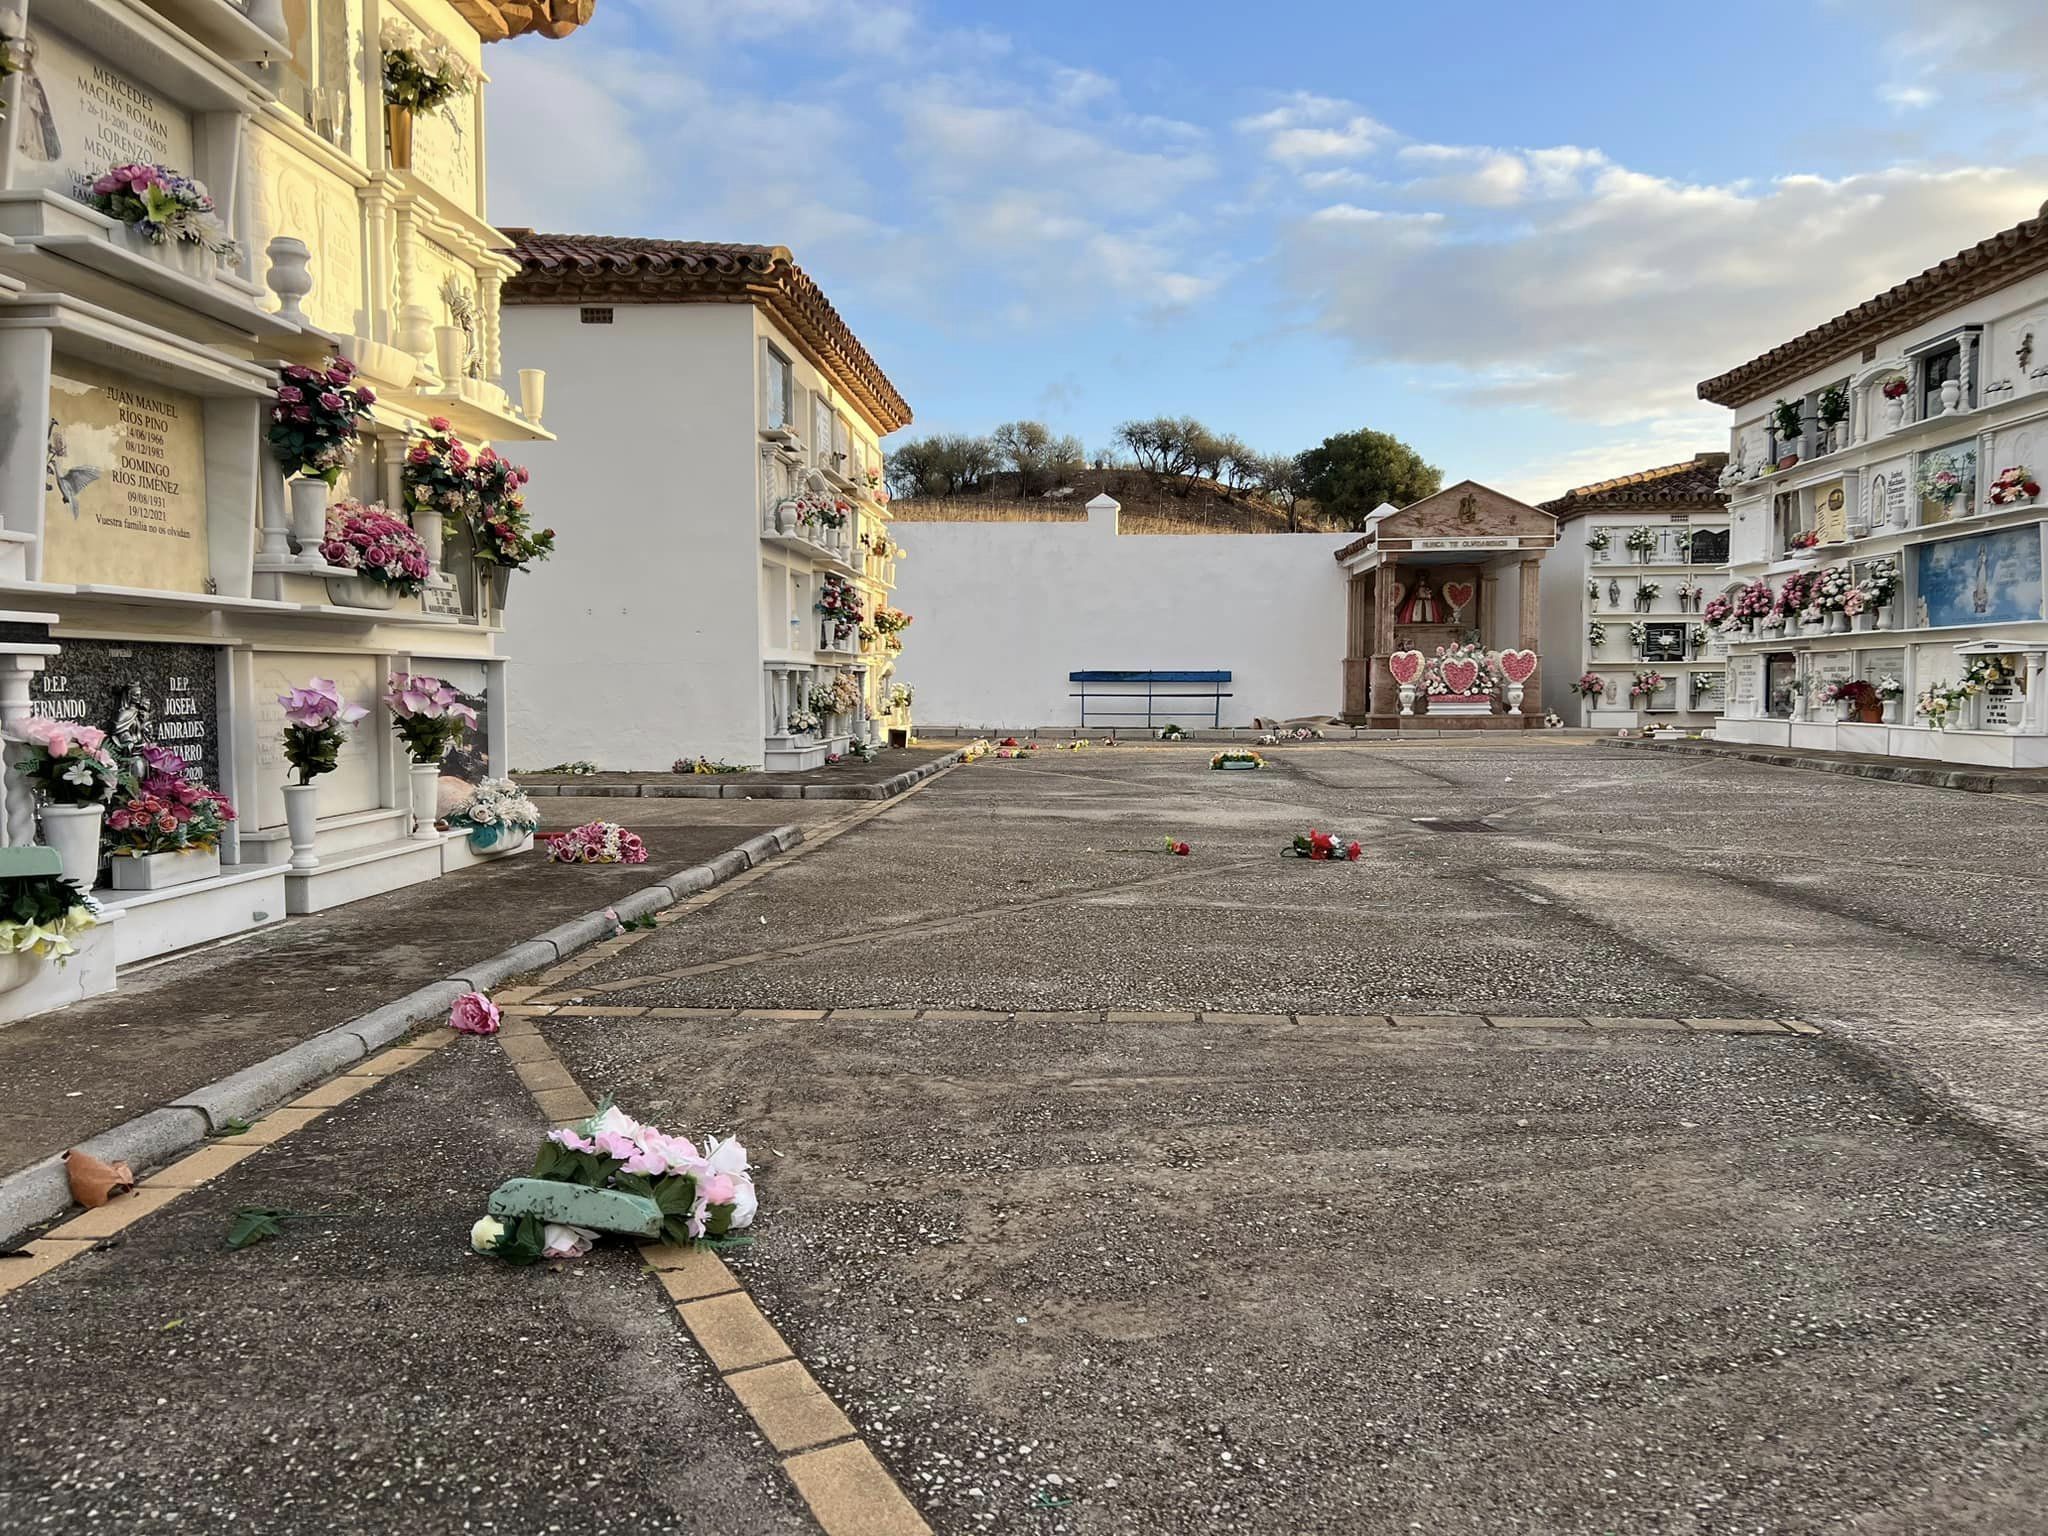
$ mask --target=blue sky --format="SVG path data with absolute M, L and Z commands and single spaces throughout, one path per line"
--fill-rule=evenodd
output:
M 2035 0 L 1784 0 L 1708 5 L 1506 0 L 1261 4 L 1254 0 L 1052 0 L 1002 5 L 916 0 L 599 0 L 595 21 L 563 42 L 528 39 L 490 49 L 490 215 L 545 229 L 787 244 L 850 321 L 930 430 L 972 430 L 1031 415 L 1098 445 L 1129 416 L 1191 413 L 1264 449 L 1300 449 L 1335 431 L 1370 425 L 1405 437 L 1447 472 L 1530 496 L 1725 445 L 1726 414 L 1692 399 L 1693 385 L 2033 212 L 2048 195 L 2048 35 Z

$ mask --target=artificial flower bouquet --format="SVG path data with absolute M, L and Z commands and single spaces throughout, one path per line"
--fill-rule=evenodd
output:
M 1734 600 L 1732 607 L 1732 617 L 1739 621 L 1754 622 L 1770 616 L 1774 608 L 1774 594 L 1767 580 L 1760 577 L 1746 585 Z
M 1789 550 L 1809 550 L 1817 547 L 1819 540 L 1818 530 L 1807 530 L 1791 536 L 1786 543 Z
M 1718 630 L 1728 622 L 1734 613 L 1734 602 L 1726 595 L 1717 595 L 1704 604 L 1702 616 L 1708 626 Z
M 336 770 L 344 729 L 367 717 L 368 709 L 344 701 L 335 681 L 315 676 L 306 684 L 277 697 L 287 717 L 284 741 L 286 759 L 302 785 L 310 784 L 315 777 Z
M 1185 739 L 1188 733 L 1176 723 L 1169 722 L 1160 729 L 1159 739 L 1166 741 L 1176 741 Z
M 27 748 L 18 767 L 41 801 L 59 806 L 84 807 L 106 803 L 120 782 L 120 768 L 105 746 L 106 734 L 97 728 L 34 715 L 21 722 L 15 733 Z
M 1974 476 L 1974 452 L 1970 450 L 1931 453 L 1922 458 L 1918 489 L 1924 499 L 1936 502 L 1945 508 L 1952 506 L 1969 488 Z
M 1317 861 L 1356 861 L 1362 857 L 1362 844 L 1356 839 L 1347 839 L 1340 835 L 1311 829 L 1304 834 L 1296 834 L 1286 852 L 1291 856 Z
M 865 618 L 858 589 L 841 576 L 832 573 L 822 575 L 814 606 L 818 613 L 833 620 L 834 639 L 841 642 L 858 629 Z
M 642 839 L 616 823 L 597 820 L 546 839 L 548 862 L 590 865 L 599 864 L 639 864 L 647 861 L 648 853 Z
M 914 701 L 914 686 L 896 683 L 890 687 L 886 699 L 888 712 L 895 713 L 910 709 Z
M 976 738 L 965 746 L 961 751 L 961 763 L 971 763 L 991 755 L 995 749 L 986 738 Z
M 1900 569 L 1896 559 L 1886 556 L 1873 559 L 1865 568 L 1862 585 L 1874 605 L 1882 607 L 1891 604 L 1900 582 Z
M 385 698 L 397 734 L 404 742 L 414 764 L 439 763 L 457 736 L 478 723 L 478 714 L 453 686 L 441 679 L 394 670 Z
M 148 743 L 140 749 L 145 771 L 139 778 L 124 775 L 106 816 L 104 840 L 117 857 L 216 849 L 236 814 L 228 797 L 204 784 L 187 780 L 185 759 L 174 750 Z
M 74 882 L 57 875 L 21 875 L 0 880 L 0 953 L 36 955 L 61 962 L 75 952 L 73 936 L 96 925 L 101 907 Z
M 1993 505 L 2006 506 L 2030 504 L 2038 497 L 2041 487 L 2024 466 L 2013 466 L 2000 471 L 1989 487 L 1988 498 Z
M 1438 645 L 1425 664 L 1420 690 L 1434 698 L 1467 698 L 1485 696 L 1492 692 L 1495 679 L 1495 657 L 1482 646 L 1467 641 L 1455 645 Z
M 1646 625 L 1640 622 L 1631 622 L 1628 627 L 1628 634 L 1632 646 L 1639 650 L 1647 643 L 1648 635 L 1648 630 Z
M 820 725 L 820 716 L 806 707 L 800 706 L 789 711 L 785 719 L 785 733 L 792 736 L 812 733 L 818 730 Z
M 1823 704 L 1849 704 L 1860 708 L 1877 701 L 1878 696 L 1874 686 L 1865 680 L 1856 679 L 1831 682 L 1822 691 L 1820 697 Z
M 1652 670 L 1635 672 L 1629 689 L 1631 701 L 1648 698 L 1655 695 L 1666 685 L 1667 679 L 1659 672 Z
M 1895 378 L 1885 383 L 1882 387 L 1882 396 L 1888 400 L 1902 400 L 1909 392 L 1909 382 L 1903 378 Z
M 1577 695 L 1597 701 L 1606 692 L 1607 684 L 1603 677 L 1593 672 L 1587 672 L 1571 684 L 1571 690 Z
M 410 525 L 380 504 L 345 499 L 332 504 L 328 510 L 326 534 L 318 549 L 326 565 L 341 569 L 407 597 L 424 590 L 431 569 L 426 547 Z
M 384 101 L 417 113 L 430 112 L 458 96 L 470 93 L 477 83 L 477 71 L 438 37 L 422 37 L 395 16 L 387 16 L 379 34 Z
M 593 1189 L 608 1189 L 651 1199 L 663 1215 L 659 1240 L 675 1246 L 726 1246 L 756 1218 L 757 1200 L 746 1148 L 734 1138 L 706 1137 L 701 1149 L 687 1137 L 669 1135 L 608 1105 L 576 1127 L 550 1131 L 539 1149 L 530 1178 Z M 502 1218 L 486 1216 L 471 1229 L 472 1249 L 522 1266 L 546 1258 L 577 1257 L 588 1251 L 598 1234 L 588 1229 L 544 1222 L 537 1216 Z
M 680 758 L 672 764 L 671 773 L 702 776 L 743 774 L 750 771 L 750 766 L 729 763 L 723 760 L 713 761 L 700 754 L 696 759 Z
M 1631 529 L 1626 538 L 1625 546 L 1628 551 L 1646 555 L 1656 547 L 1656 537 L 1654 531 L 1648 527 L 1641 526 Z
M 1181 857 L 1191 856 L 1191 846 L 1186 840 L 1180 840 L 1169 837 L 1165 841 L 1166 851 L 1169 855 Z
M 536 806 L 511 777 L 480 780 L 469 799 L 447 817 L 450 828 L 467 832 L 472 844 L 479 849 L 491 848 L 502 839 L 514 842 L 538 828 L 541 818 Z
M 130 163 L 118 165 L 83 185 L 85 200 L 97 211 L 137 231 L 153 245 L 182 244 L 202 246 L 224 262 L 238 255 L 239 245 L 227 235 L 207 187 L 198 180 L 156 164 Z
M 1588 627 L 1587 636 L 1589 649 L 1596 650 L 1605 644 L 1608 638 L 1607 630 L 1604 623 L 1597 621 L 1592 621 Z
M 551 558 L 557 537 L 552 527 L 534 531 L 525 504 L 523 487 L 531 481 L 530 472 L 487 447 L 475 456 L 470 471 L 477 502 L 470 518 L 477 559 L 515 570 L 526 571 L 530 565 Z
M 1816 573 L 1811 583 L 1811 602 L 1825 613 L 1843 611 L 1849 594 L 1855 588 L 1848 570 L 1845 566 L 1831 566 Z
M 1604 552 L 1611 547 L 1611 533 L 1604 528 L 1595 530 L 1586 541 L 1587 547 L 1596 552 Z
M 332 487 L 353 456 L 362 423 L 378 398 L 370 387 L 356 383 L 356 366 L 345 358 L 334 357 L 318 369 L 292 363 L 280 368 L 267 436 L 273 454 L 287 478 L 298 476 L 321 479 Z
M 902 650 L 902 632 L 913 623 L 913 616 L 900 609 L 884 606 L 877 609 L 873 617 L 873 623 L 887 650 L 894 652 Z
M 1876 692 L 1880 700 L 1888 702 L 1902 699 L 1904 692 L 1903 683 L 1897 676 L 1890 674 L 1881 675 L 1875 686 Z
M 1265 767 L 1265 760 L 1258 752 L 1244 749 L 1226 749 L 1213 755 L 1209 765 L 1212 770 L 1231 768 L 1256 770 Z
M 482 506 L 482 490 L 473 472 L 473 454 L 452 430 L 448 418 L 437 416 L 427 420 L 427 432 L 412 441 L 401 468 L 401 484 L 408 512 L 439 512 L 444 518 L 469 519 Z

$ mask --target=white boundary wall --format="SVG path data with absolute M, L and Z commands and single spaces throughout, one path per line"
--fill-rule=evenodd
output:
M 1346 576 L 1333 554 L 1357 534 L 1118 535 L 1116 502 L 1100 496 L 1090 503 L 1088 522 L 903 522 L 895 530 L 905 549 L 892 602 L 915 616 L 897 676 L 916 688 L 915 719 L 975 727 L 1078 726 L 1080 709 L 1067 673 L 1078 670 L 1229 670 L 1223 725 L 1248 725 L 1254 715 L 1271 719 L 1338 712 L 1346 637 Z M 1190 698 L 1164 716 L 1189 726 L 1208 724 L 1208 706 Z M 1142 718 L 1120 724 L 1142 730 Z

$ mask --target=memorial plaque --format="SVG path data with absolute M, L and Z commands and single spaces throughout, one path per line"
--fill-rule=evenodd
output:
M 194 142 L 190 115 L 138 79 L 98 59 L 63 33 L 38 25 L 29 31 L 35 58 L 23 77 L 19 109 L 9 114 L 8 129 L 16 135 L 17 153 L 14 186 L 75 195 L 80 178 L 88 181 L 123 163 L 157 163 L 182 174 L 194 174 Z
M 1813 488 L 1814 525 L 1823 544 L 1841 542 L 1847 538 L 1847 500 L 1843 482 L 1838 480 Z
M 428 585 L 421 592 L 423 612 L 431 616 L 461 617 L 462 609 L 460 594 L 452 581 L 445 585 Z
M 459 96 L 432 111 L 415 116 L 412 174 L 464 209 L 474 210 L 477 206 L 476 136 L 477 118 L 474 96 Z
M 1762 658 L 1755 656 L 1738 656 L 1729 661 L 1727 671 L 1727 695 L 1728 713 L 1740 716 L 1753 716 L 1759 700 L 1762 675 Z
M 123 378 L 105 369 L 60 358 L 52 375 L 46 473 L 43 579 L 196 593 L 205 591 L 208 574 L 202 402 L 196 396 Z
M 218 648 L 199 644 L 72 639 L 59 641 L 63 651 L 30 679 L 30 697 L 37 713 L 106 730 L 116 757 L 124 756 L 123 746 L 146 741 L 179 752 L 185 759 L 187 780 L 217 786 L 220 781 L 220 713 L 216 667 Z
M 1643 646 L 1643 660 L 1650 662 L 1665 662 L 1684 660 L 1687 625 L 1682 623 L 1650 623 L 1645 626 L 1646 634 Z
M 1809 717 L 1818 720 L 1832 720 L 1839 714 L 1839 704 L 1823 702 L 1823 693 L 1832 684 L 1849 682 L 1855 675 L 1853 652 L 1843 651 L 1813 652 L 1808 659 L 1808 687 L 1806 695 Z

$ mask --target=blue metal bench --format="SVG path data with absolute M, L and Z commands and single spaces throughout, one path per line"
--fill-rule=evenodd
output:
M 1080 686 L 1069 695 L 1080 700 L 1080 726 L 1139 720 L 1148 728 L 1168 723 L 1187 710 L 1159 710 L 1160 701 L 1197 699 L 1209 710 L 1211 727 L 1219 727 L 1222 701 L 1233 696 L 1226 686 L 1234 675 L 1228 670 L 1087 670 L 1069 672 L 1069 681 Z M 1143 709 L 1115 709 L 1104 707 L 1104 701 L 1142 703 Z M 1174 687 L 1161 685 L 1203 685 L 1199 687 Z

